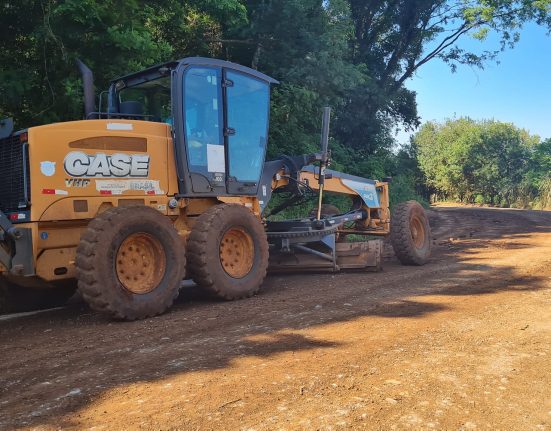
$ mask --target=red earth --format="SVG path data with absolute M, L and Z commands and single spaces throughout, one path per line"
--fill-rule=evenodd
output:
M 149 320 L 126 323 L 110 321 L 78 302 L 61 309 L 0 320 L 0 429 L 191 430 L 486 429 L 551 430 L 551 212 L 469 208 L 436 208 L 430 212 L 435 247 L 430 263 L 422 267 L 401 267 L 389 251 L 382 273 L 295 274 L 269 276 L 258 297 L 229 303 L 209 300 L 194 288 L 185 288 L 170 313 Z

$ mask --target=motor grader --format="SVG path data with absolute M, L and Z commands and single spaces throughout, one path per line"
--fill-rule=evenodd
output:
M 80 293 L 93 309 L 105 312 L 115 318 L 133 320 L 161 314 L 172 305 L 184 278 L 190 278 L 201 288 L 226 301 L 251 296 L 259 290 L 269 268 L 275 270 L 338 270 L 346 268 L 380 270 L 383 238 L 390 234 L 397 257 L 405 264 L 424 264 L 429 257 L 431 240 L 428 222 L 422 207 L 413 202 L 397 205 L 391 227 L 388 182 L 365 179 L 328 169 L 329 108 L 324 110 L 320 152 L 265 161 L 269 121 L 270 87 L 278 81 L 255 70 L 226 61 L 195 57 L 160 65 L 115 79 L 95 102 L 92 72 L 79 61 L 84 83 L 85 119 L 34 127 L 14 132 L 11 119 L 0 122 L 0 301 L 7 310 L 12 299 L 29 291 L 47 298 L 70 293 L 76 279 Z M 292 220 L 274 220 L 274 215 L 309 196 L 317 196 L 317 205 L 309 216 Z M 350 207 L 345 212 L 322 202 L 326 193 L 350 196 Z M 268 205 L 275 194 L 279 194 L 278 205 Z

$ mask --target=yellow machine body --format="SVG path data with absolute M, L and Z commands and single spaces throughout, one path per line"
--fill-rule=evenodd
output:
M 178 186 L 173 143 L 169 125 L 156 122 L 120 120 L 85 120 L 53 124 L 30 128 L 22 138 L 28 141 L 30 192 L 32 202 L 30 212 L 12 213 L 13 219 L 27 217 L 28 221 L 16 224 L 19 229 L 28 228 L 32 233 L 33 260 L 36 274 L 41 280 L 50 281 L 75 277 L 75 252 L 82 233 L 89 221 L 108 208 L 127 205 L 146 205 L 173 219 L 178 230 L 184 237 L 189 231 L 192 221 L 186 217 L 200 214 L 213 205 L 220 202 L 238 202 L 251 208 L 260 217 L 257 199 L 250 197 L 193 198 L 180 200 L 175 208 L 170 208 L 169 202 L 178 192 Z M 0 268 L 3 273 L 8 268 Z
M 82 65 L 87 119 L 34 127 L 13 133 L 13 122 L 0 122 L 0 163 L 6 174 L 0 184 L 0 302 L 16 292 L 68 285 L 70 294 L 77 285 L 63 281 L 77 279 L 82 297 L 95 309 L 121 319 L 146 318 L 166 311 L 178 293 L 181 279 L 187 275 L 209 293 L 227 300 L 248 297 L 258 292 L 268 269 L 380 269 L 383 243 L 379 240 L 360 243 L 344 241 L 346 235 L 385 236 L 390 233 L 389 191 L 387 182 L 370 180 L 326 169 L 330 163 L 328 140 L 329 107 L 324 110 L 322 152 L 265 160 L 269 129 L 270 85 L 278 82 L 258 71 L 220 60 L 194 57 L 160 65 L 113 80 L 108 91 L 107 110 L 95 112 L 90 72 Z M 270 216 L 312 195 L 318 195 L 318 216 L 292 220 L 279 220 Z M 351 197 L 350 211 L 321 216 L 321 206 L 326 192 Z M 270 205 L 273 192 L 292 198 Z
M 146 205 L 171 218 L 180 235 L 187 237 L 195 217 L 219 202 L 239 203 L 251 209 L 261 219 L 259 202 L 257 196 L 247 196 L 181 199 L 175 206 L 170 201 L 179 193 L 173 142 L 170 125 L 154 122 L 118 119 L 114 120 L 87 120 L 53 124 L 31 128 L 27 130 L 31 205 L 28 222 L 16 224 L 18 228 L 30 228 L 32 233 L 33 261 L 36 275 L 45 282 L 75 277 L 75 253 L 82 233 L 89 221 L 108 208 L 127 205 Z M 361 223 L 374 235 L 386 235 L 389 231 L 388 188 L 386 183 L 376 183 L 381 190 L 381 208 L 368 208 L 370 217 Z M 325 191 L 354 196 L 357 192 L 346 186 L 339 177 L 326 180 Z M 312 172 L 300 172 L 300 180 L 309 183 L 314 190 L 317 186 L 315 176 Z M 272 189 L 284 187 L 289 183 L 281 171 L 273 180 Z M 353 229 L 346 233 L 366 233 L 361 229 Z

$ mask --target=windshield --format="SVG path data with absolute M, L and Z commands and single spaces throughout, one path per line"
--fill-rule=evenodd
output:
M 120 113 L 141 116 L 146 116 L 148 120 L 172 124 L 171 99 L 171 80 L 170 76 L 166 76 L 134 86 L 122 89 L 119 94 Z
M 267 141 L 269 100 L 269 86 L 264 82 L 239 73 L 228 71 L 226 76 L 234 84 L 227 88 L 227 118 L 228 126 L 233 132 L 228 138 L 229 174 L 239 182 L 258 182 L 262 169 Z

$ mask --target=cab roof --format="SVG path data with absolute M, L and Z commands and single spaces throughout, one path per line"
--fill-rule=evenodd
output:
M 254 77 L 270 84 L 278 84 L 279 82 L 269 76 L 251 68 L 227 61 L 218 59 L 201 57 L 188 57 L 183 59 L 164 63 L 130 74 L 112 80 L 110 83 L 116 85 L 121 82 L 125 87 L 138 85 L 145 82 L 160 78 L 167 75 L 173 70 L 177 68 L 181 65 L 185 66 L 192 65 L 212 67 L 218 67 L 237 71 Z

